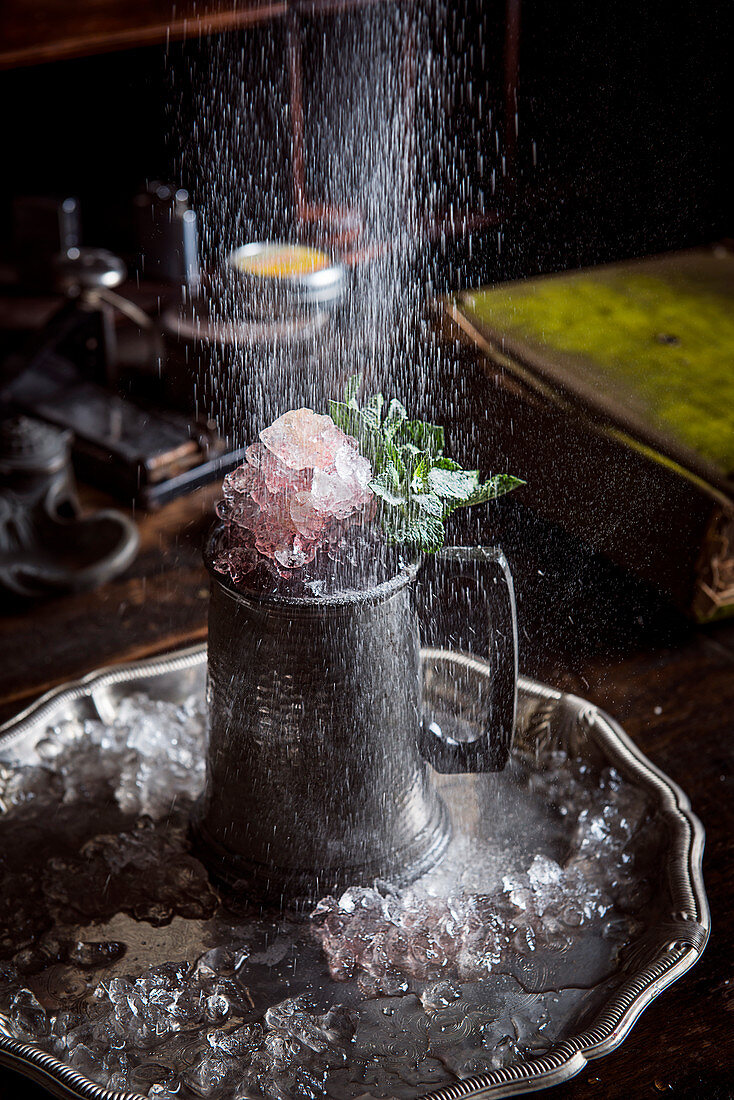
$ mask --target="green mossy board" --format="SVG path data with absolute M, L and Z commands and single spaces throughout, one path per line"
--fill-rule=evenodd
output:
M 724 249 L 698 250 L 471 291 L 463 295 L 458 306 L 469 321 L 487 330 L 492 340 L 506 347 L 509 355 L 542 367 L 540 372 L 578 389 L 593 402 L 596 395 L 605 409 L 618 409 L 622 420 L 650 430 L 655 442 L 668 439 L 674 456 L 692 454 L 721 478 L 730 479 L 734 471 L 734 255 Z

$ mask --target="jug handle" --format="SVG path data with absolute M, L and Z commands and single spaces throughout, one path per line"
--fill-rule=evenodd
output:
M 474 741 L 466 742 L 446 738 L 431 730 L 424 719 L 421 728 L 420 752 L 439 773 L 463 773 L 498 771 L 503 769 L 509 756 L 515 724 L 518 666 L 518 639 L 514 587 L 508 563 L 501 549 L 494 547 L 447 547 L 437 553 L 435 558 L 452 561 L 480 563 L 487 574 L 487 590 L 492 592 L 492 608 L 487 607 L 489 623 L 488 651 L 490 667 L 489 699 L 484 733 Z

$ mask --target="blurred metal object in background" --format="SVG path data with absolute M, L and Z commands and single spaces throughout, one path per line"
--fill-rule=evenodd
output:
M 137 528 L 130 519 L 115 510 L 104 510 L 83 516 L 78 502 L 71 461 L 71 433 L 27 417 L 19 417 L 0 422 L 0 586 L 17 596 L 34 597 L 78 591 L 96 587 L 126 569 L 134 559 L 138 546 Z
M 73 246 L 52 256 L 51 263 L 53 282 L 55 288 L 71 296 L 88 290 L 109 289 L 119 286 L 126 278 L 127 270 L 125 263 L 113 253 L 105 249 Z
M 19 279 L 22 285 L 32 289 L 52 289 L 54 281 L 52 263 L 54 257 L 79 247 L 81 240 L 80 200 L 73 197 L 57 198 L 46 196 L 20 196 L 13 201 L 13 251 Z
M 156 362 L 161 353 L 157 326 L 147 314 L 130 300 L 114 290 L 124 282 L 127 275 L 127 267 L 122 259 L 105 249 L 97 248 L 74 248 L 55 257 L 52 263 L 56 288 L 66 294 L 72 304 L 62 308 L 61 312 L 75 308 L 74 303 L 89 314 L 97 314 L 99 323 L 98 357 L 99 371 L 97 380 L 115 385 L 118 379 L 119 356 L 116 319 L 118 314 L 126 318 L 147 336 L 152 358 Z
M 268 423 L 291 407 L 325 407 L 329 397 L 343 389 L 338 376 L 344 356 L 348 271 L 329 254 L 294 241 L 251 242 L 231 252 L 224 263 L 204 276 L 198 295 L 164 310 L 161 317 L 164 345 L 164 368 L 161 374 L 162 404 L 214 422 L 229 446 L 238 448 L 255 438 L 263 422 Z
M 190 209 L 188 192 L 182 188 L 175 189 L 164 183 L 153 181 L 134 199 L 134 220 L 139 259 L 140 275 L 147 279 L 158 280 L 181 286 L 195 287 L 200 279 L 198 224 L 196 213 Z

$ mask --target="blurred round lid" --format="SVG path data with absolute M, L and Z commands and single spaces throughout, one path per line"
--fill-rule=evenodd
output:
M 254 242 L 234 250 L 229 257 L 229 266 L 253 288 L 270 289 L 277 293 L 282 292 L 297 301 L 317 305 L 331 303 L 343 294 L 347 273 L 342 265 L 333 261 L 328 254 L 306 245 L 286 242 Z

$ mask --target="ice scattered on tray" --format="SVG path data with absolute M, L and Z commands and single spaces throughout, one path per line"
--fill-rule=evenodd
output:
M 50 729 L 35 747 L 46 767 L 0 768 L 0 811 L 37 799 L 58 798 L 67 803 L 98 797 L 113 787 L 115 800 L 122 812 L 156 820 L 168 813 L 174 798 L 196 798 L 203 788 L 205 769 L 205 752 L 208 735 L 206 706 L 203 698 L 192 696 L 181 705 L 153 699 L 143 693 L 135 693 L 117 700 L 115 721 L 109 724 L 97 719 L 65 721 Z
M 223 907 L 202 866 L 189 851 L 186 827 L 190 806 L 203 785 L 206 733 L 204 701 L 195 697 L 180 706 L 134 694 L 116 703 L 116 721 L 69 721 L 51 730 L 36 746 L 40 764 L 0 770 L 5 836 L 3 914 L 9 931 L 0 944 L 0 1008 L 8 1034 L 34 1043 L 97 1083 L 161 1100 L 298 1100 L 415 1099 L 434 1088 L 541 1053 L 557 1041 L 569 1018 L 582 1010 L 594 987 L 614 974 L 624 947 L 643 930 L 638 916 L 650 894 L 642 868 L 654 858 L 646 798 L 611 768 L 590 768 L 555 748 L 531 758 L 517 753 L 512 780 L 514 797 L 533 800 L 562 825 L 565 852 L 529 851 L 525 862 L 494 878 L 485 891 L 462 889 L 459 866 L 448 886 L 395 890 L 385 883 L 350 888 L 337 898 L 324 898 L 309 918 L 276 917 Z M 100 925 L 121 912 L 158 929 L 174 920 L 195 922 L 210 947 L 141 972 L 130 965 L 125 936 L 101 938 Z
M 12 995 L 8 1012 L 15 1035 L 34 1042 L 99 1084 L 164 1100 L 227 1096 L 241 1100 L 302 1100 L 326 1096 L 338 1100 L 371 1097 L 413 1098 L 436 1084 L 495 1069 L 550 1048 L 554 1034 L 551 1017 L 559 994 L 528 994 L 511 975 L 499 975 L 493 985 L 445 980 L 423 986 L 419 994 L 329 1004 L 309 993 L 287 997 L 266 1008 L 252 1008 L 258 996 L 248 952 L 230 944 L 228 949 L 207 953 L 192 965 L 171 963 L 152 968 L 136 978 L 114 978 L 99 984 L 84 1009 L 48 1014 L 30 989 Z
M 408 890 L 396 895 L 369 888 L 350 888 L 339 899 L 327 898 L 320 902 L 312 917 L 333 978 L 342 982 L 363 973 L 373 980 L 363 986 L 376 992 L 398 992 L 406 978 L 429 980 L 445 974 L 474 981 L 492 972 L 513 953 L 569 949 L 577 928 L 595 918 L 604 917 L 613 902 L 600 886 L 587 881 L 577 871 L 566 872 L 557 862 L 537 853 L 525 874 L 504 879 L 502 892 L 494 894 L 458 894 L 447 897 L 432 897 Z

